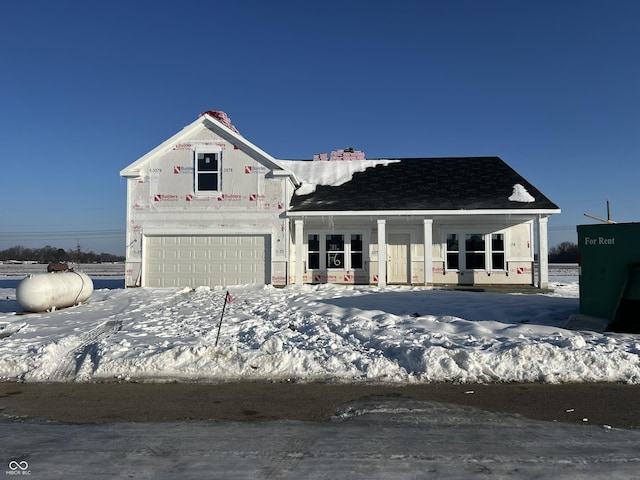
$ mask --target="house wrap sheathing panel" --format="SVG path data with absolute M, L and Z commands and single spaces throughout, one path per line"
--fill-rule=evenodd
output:
M 286 281 L 287 241 L 287 223 L 283 216 L 288 181 L 286 177 L 273 176 L 271 168 L 252 157 L 251 152 L 221 137 L 202 124 L 193 128 L 185 138 L 176 139 L 138 165 L 136 175 L 128 174 L 127 249 L 126 286 L 146 285 L 143 276 L 148 237 L 199 237 L 265 236 L 268 250 L 264 255 L 266 277 L 260 283 L 282 284 Z M 218 152 L 220 156 L 220 188 L 215 192 L 195 192 L 195 169 L 194 156 L 196 151 Z

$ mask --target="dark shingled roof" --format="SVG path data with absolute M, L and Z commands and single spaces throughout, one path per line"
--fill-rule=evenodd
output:
M 292 197 L 290 212 L 316 211 L 378 211 L 401 210 L 471 210 L 480 209 L 503 210 L 555 210 L 560 208 L 498 157 L 459 157 L 455 158 L 409 158 L 385 165 L 380 165 L 354 174 L 352 180 L 340 186 L 318 186 L 314 193 Z M 508 200 L 515 184 L 521 184 L 536 201 L 527 203 Z

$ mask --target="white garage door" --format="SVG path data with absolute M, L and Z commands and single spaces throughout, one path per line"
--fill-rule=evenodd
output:
M 142 284 L 148 287 L 170 287 L 225 286 L 251 283 L 265 284 L 267 280 L 268 253 L 270 248 L 267 236 L 239 236 L 145 236 L 145 263 Z

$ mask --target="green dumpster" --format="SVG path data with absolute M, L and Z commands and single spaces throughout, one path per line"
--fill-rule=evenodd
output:
M 613 223 L 609 224 L 577 225 L 580 272 L 579 288 L 580 292 L 580 314 L 601 318 L 608 321 L 608 330 L 623 332 L 640 332 L 640 223 Z

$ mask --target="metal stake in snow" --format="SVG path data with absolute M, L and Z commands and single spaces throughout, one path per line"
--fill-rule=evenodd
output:
M 219 338 L 222 323 L 227 303 L 231 303 L 233 301 L 233 297 L 231 295 L 228 291 L 226 291 L 225 300 L 224 298 L 224 303 L 220 319 L 216 338 L 215 345 L 216 346 L 217 346 Z

